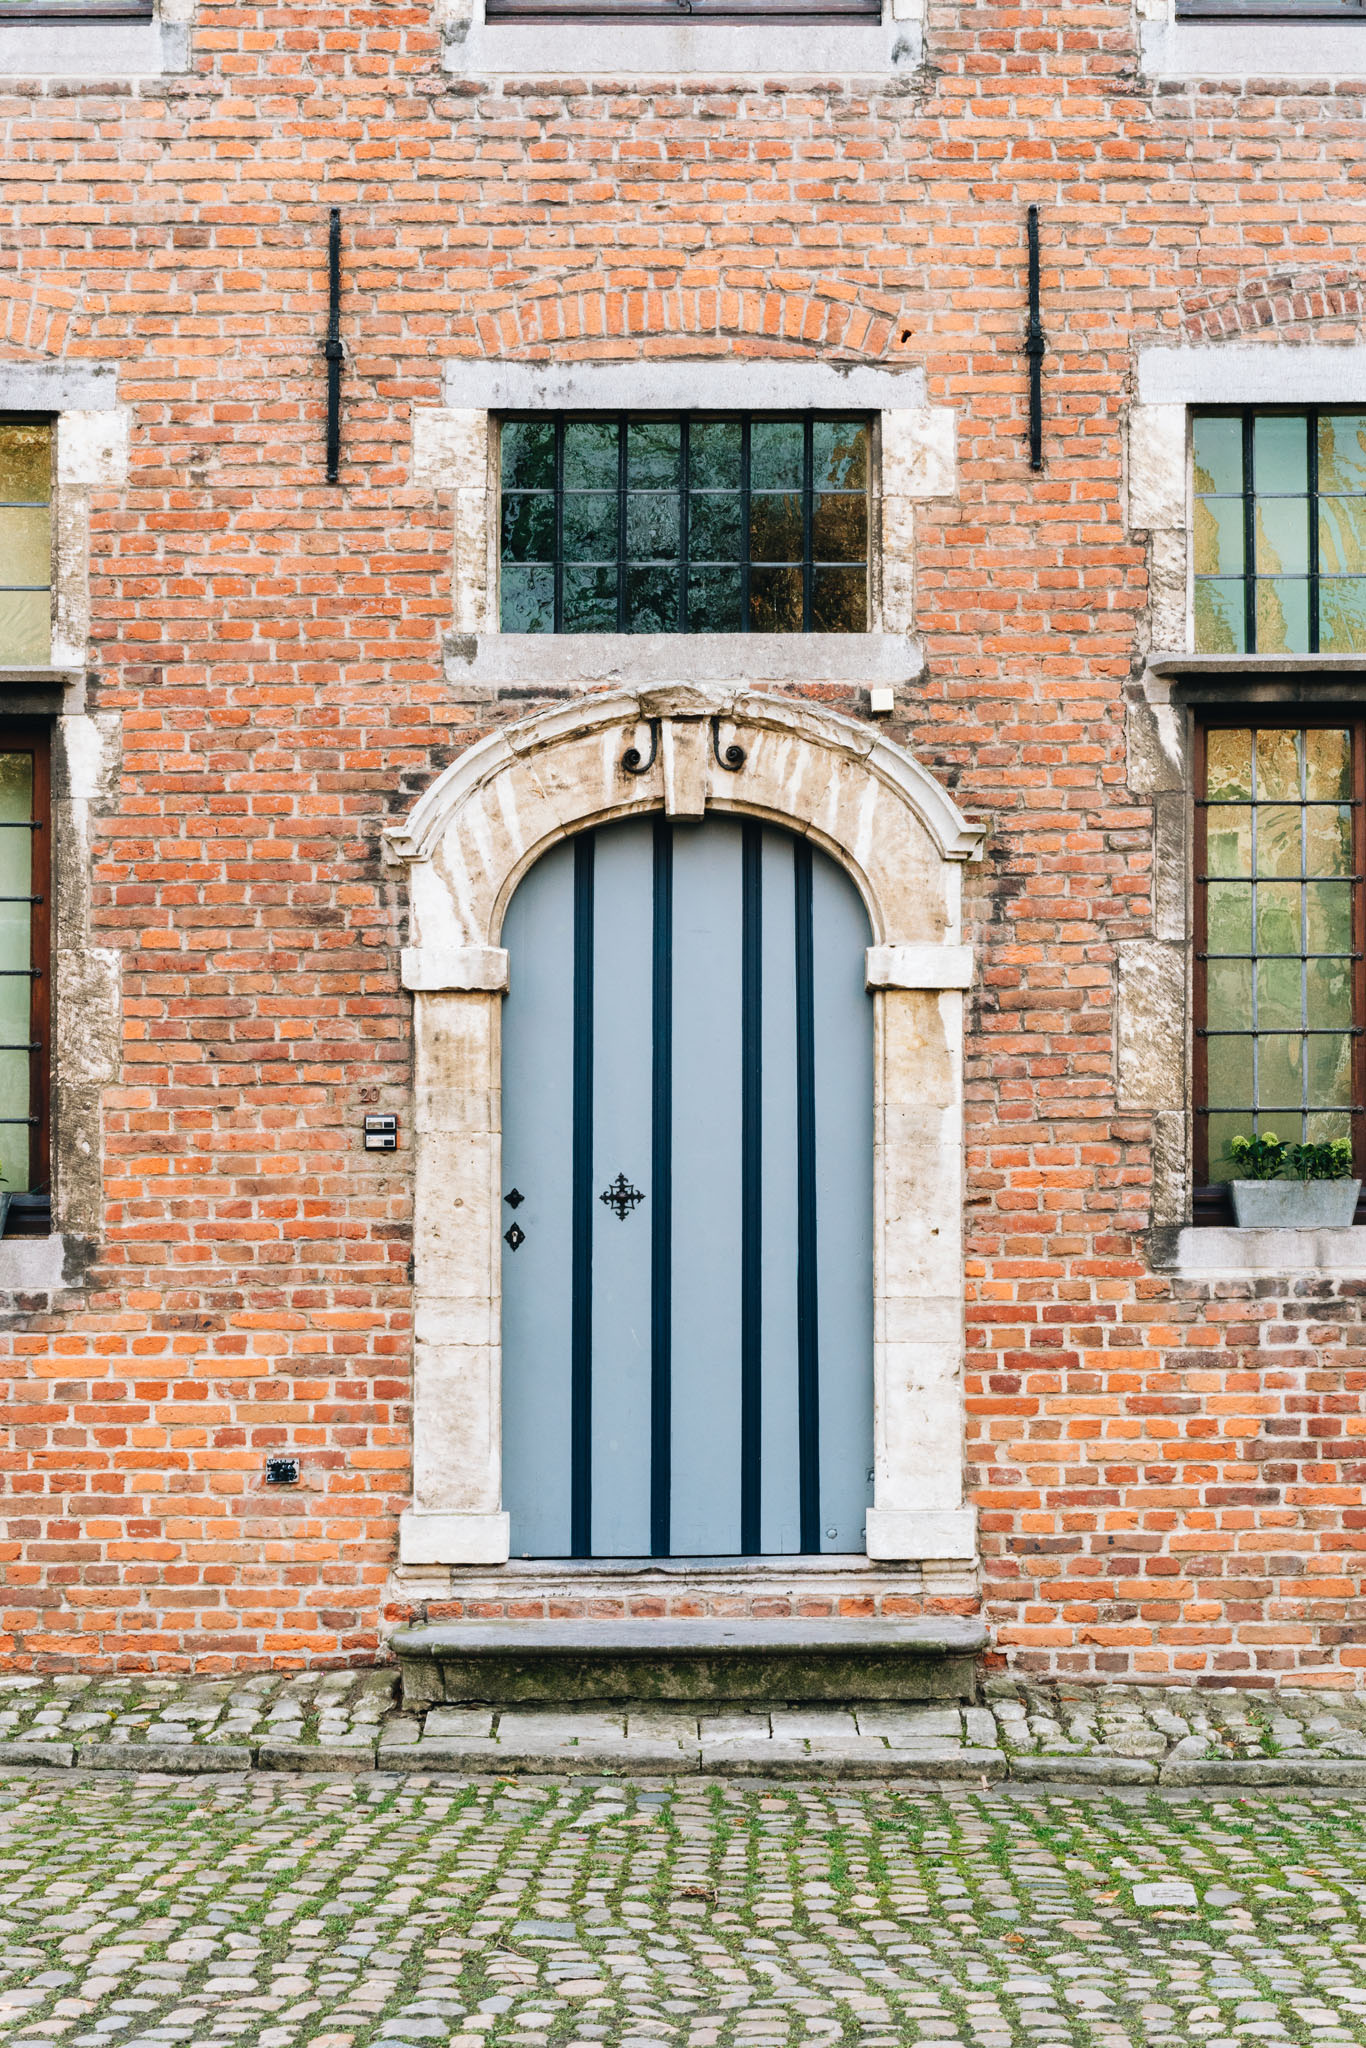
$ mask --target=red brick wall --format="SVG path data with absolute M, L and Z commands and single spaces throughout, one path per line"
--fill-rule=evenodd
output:
M 366 1108 L 407 1109 L 409 1013 L 395 976 L 404 907 L 378 856 L 379 828 L 505 707 L 456 695 L 441 677 L 440 633 L 449 616 L 450 508 L 407 488 L 410 404 L 437 402 L 449 354 L 733 353 L 918 360 L 959 420 L 961 499 L 923 513 L 917 587 L 929 670 L 897 728 L 992 833 L 971 900 L 983 967 L 969 1034 L 969 1419 L 990 1613 L 1001 1647 L 1031 1669 L 1241 1678 L 1275 1671 L 1351 1683 L 1362 1665 L 1363 1417 L 1358 1288 L 1178 1285 L 1146 1266 L 1149 1128 L 1115 1112 L 1113 946 L 1148 931 L 1149 807 L 1127 789 L 1121 698 L 1145 608 L 1145 556 L 1121 523 L 1121 419 L 1140 342 L 1237 333 L 1339 339 L 1359 329 L 1361 91 L 1141 87 L 1128 0 L 1014 7 L 932 0 L 922 89 L 500 87 L 442 76 L 429 4 L 199 4 L 194 75 L 142 90 L 0 100 L 8 230 L 0 266 L 0 356 L 112 361 L 135 417 L 130 488 L 96 498 L 92 706 L 122 721 L 122 793 L 96 826 L 95 938 L 124 953 L 125 1075 L 106 1097 L 106 1232 L 89 1280 L 40 1314 L 21 1301 L 7 1323 L 2 1640 L 12 1664 L 212 1665 L 369 1658 L 378 1650 L 407 1470 L 409 1408 L 408 1163 L 359 1149 Z M 321 479 L 326 220 L 333 203 L 346 222 L 344 485 Z M 1025 462 L 1024 208 L 1043 209 L 1047 469 Z M 297 1492 L 262 1487 L 264 1452 L 285 1443 L 304 1458 Z

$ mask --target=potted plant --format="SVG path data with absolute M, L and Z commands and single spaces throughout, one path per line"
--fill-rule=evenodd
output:
M 1252 1137 L 1236 1136 L 1230 1140 L 1230 1155 L 1243 1176 L 1231 1182 L 1236 1221 L 1240 1227 L 1320 1228 L 1349 1226 L 1354 1219 L 1361 1182 L 1351 1177 L 1352 1147 L 1347 1139 L 1288 1145 L 1270 1131 Z

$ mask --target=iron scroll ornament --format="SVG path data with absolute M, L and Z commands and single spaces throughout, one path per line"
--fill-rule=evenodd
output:
M 628 1180 L 623 1172 L 619 1172 L 615 1179 L 600 1195 L 599 1200 L 614 1211 L 623 1222 L 644 1198 L 644 1194 Z
M 732 773 L 738 772 L 744 765 L 747 758 L 746 751 L 733 741 L 722 748 L 720 737 L 720 715 L 711 717 L 711 726 L 713 752 L 718 765 Z
M 621 767 L 627 773 L 634 776 L 644 775 L 653 767 L 658 756 L 660 735 L 660 722 L 657 718 L 649 720 L 650 748 L 648 756 L 643 756 L 635 744 L 627 748 L 621 759 Z

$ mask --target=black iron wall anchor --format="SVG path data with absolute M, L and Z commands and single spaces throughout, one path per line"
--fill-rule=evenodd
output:
M 331 485 L 339 482 L 341 427 L 341 370 L 344 352 L 340 336 L 341 264 L 341 223 L 340 208 L 330 209 L 329 240 L 329 308 L 327 338 L 322 345 L 327 367 L 326 478 Z
M 1040 471 L 1043 467 L 1042 436 L 1042 366 L 1047 344 L 1041 323 L 1040 300 L 1039 211 L 1037 205 L 1029 205 L 1027 213 L 1028 252 L 1028 319 L 1024 351 L 1029 361 L 1029 438 L 1031 471 Z

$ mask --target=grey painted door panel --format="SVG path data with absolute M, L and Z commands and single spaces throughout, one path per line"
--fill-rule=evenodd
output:
M 862 970 L 868 919 L 852 882 L 829 860 L 781 829 L 715 817 L 694 828 L 641 820 L 596 831 L 577 857 L 574 841 L 545 856 L 518 886 L 503 926 L 511 979 L 503 1010 L 503 1191 L 524 1197 L 503 1219 L 523 1235 L 503 1252 L 503 1473 L 514 1555 L 562 1556 L 580 1554 L 690 1556 L 861 1550 L 872 1459 L 872 1027 Z M 654 1162 L 672 1154 L 664 1200 L 651 1184 Z M 573 1217 L 577 1187 L 580 1220 L 577 1323 Z M 651 1273 L 662 1269 L 669 1289 L 655 1314 Z M 655 1104 L 669 1103 L 667 1130 L 654 1130 Z M 583 1141 L 575 1153 L 576 1076 Z M 625 1200 L 602 1202 L 620 1175 Z

